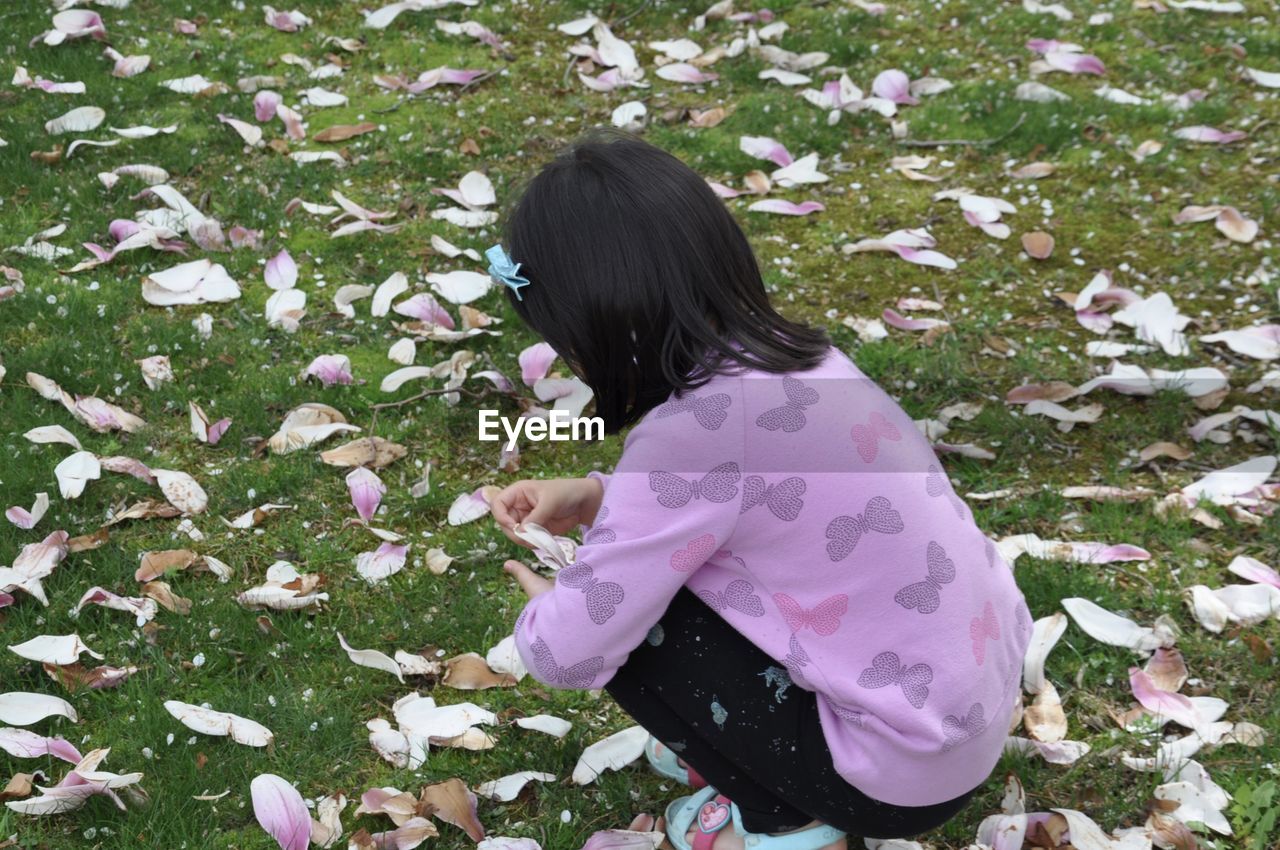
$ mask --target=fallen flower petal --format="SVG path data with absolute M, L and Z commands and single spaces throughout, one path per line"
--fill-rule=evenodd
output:
M 74 723 L 78 720 L 75 710 L 67 701 L 51 695 L 23 692 L 0 693 L 0 723 L 18 726 L 28 726 L 52 716 L 63 716 Z
M 822 203 L 815 201 L 806 201 L 800 204 L 780 199 L 770 199 L 756 202 L 747 207 L 748 211 L 781 214 L 785 215 L 802 216 L 826 209 Z
M 300 793 L 289 783 L 275 774 L 261 774 L 253 779 L 250 786 L 254 815 L 261 827 L 276 840 L 282 850 L 307 850 L 310 841 L 311 821 L 306 805 Z
M 164 708 L 185 726 L 194 731 L 213 736 L 228 736 L 238 743 L 253 747 L 263 747 L 271 745 L 274 739 L 273 733 L 263 725 L 240 716 L 174 700 L 164 701 Z
M 1166 628 L 1160 627 L 1156 629 L 1142 627 L 1130 620 L 1105 609 L 1086 599 L 1076 597 L 1063 599 L 1061 603 L 1079 627 L 1095 639 L 1110 645 L 1125 647 L 1142 653 L 1174 645 L 1177 636 Z
M 586 747 L 575 766 L 572 776 L 573 782 L 578 785 L 592 784 L 600 774 L 607 770 L 617 770 L 639 759 L 643 754 L 645 744 L 649 736 L 647 731 L 638 726 L 632 726 Z
M 100 661 L 105 657 L 88 648 L 76 633 L 66 635 L 41 635 L 20 644 L 9 646 L 10 651 L 23 658 L 37 662 L 64 665 L 75 663 L 83 652 Z

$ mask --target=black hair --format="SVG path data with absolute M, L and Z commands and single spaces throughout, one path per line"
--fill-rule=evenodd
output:
M 507 295 L 519 316 L 554 348 L 595 394 L 596 410 L 609 434 L 633 423 L 672 394 L 704 385 L 713 375 L 749 367 L 775 373 L 806 370 L 821 362 L 830 344 L 824 331 L 783 318 L 770 305 L 754 252 L 732 214 L 700 175 L 671 154 L 626 133 L 597 129 L 571 144 L 530 179 L 507 217 L 505 248 L 531 284 Z

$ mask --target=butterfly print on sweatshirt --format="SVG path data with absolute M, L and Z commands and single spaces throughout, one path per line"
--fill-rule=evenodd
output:
M 954 562 L 949 558 L 941 545 L 934 541 L 929 541 L 927 549 L 927 574 L 925 580 L 905 586 L 896 593 L 894 599 L 901 606 L 908 609 L 915 609 L 923 614 L 931 614 L 939 608 L 941 601 L 940 591 L 943 585 L 951 583 L 954 579 L 956 574 Z
M 858 710 L 849 708 L 839 704 L 824 695 L 823 698 L 830 709 L 839 717 L 843 720 L 857 727 L 862 727 L 863 723 L 863 712 Z
M 615 615 L 617 606 L 625 600 L 625 592 L 621 585 L 610 581 L 600 581 L 594 577 L 592 567 L 585 562 L 578 562 L 560 570 L 557 574 L 556 582 L 570 588 L 581 590 L 585 597 L 588 614 L 591 620 L 598 625 L 602 625 Z
M 804 409 L 816 403 L 821 399 L 817 391 L 791 376 L 784 376 L 782 380 L 783 389 L 787 399 L 783 405 L 769 409 L 757 416 L 756 425 L 770 431 L 780 430 L 790 433 L 801 430 L 806 424 Z
M 535 664 L 543 679 L 572 688 L 581 689 L 588 689 L 604 667 L 604 656 L 597 655 L 567 667 L 561 667 L 556 661 L 549 647 L 542 638 L 538 638 L 531 646 Z
M 942 747 L 942 752 L 948 752 L 952 749 L 979 735 L 985 729 L 987 724 L 984 715 L 984 707 L 979 703 L 973 703 L 964 717 L 957 717 L 953 715 L 948 715 L 943 718 L 941 725 L 945 741 Z
M 937 466 L 931 464 L 927 469 L 926 484 L 926 492 L 931 497 L 946 497 L 950 503 L 958 518 L 965 518 L 967 511 L 967 507 L 963 500 L 956 494 L 948 481 Z
M 711 590 L 700 590 L 696 593 L 707 605 L 717 611 L 731 609 L 752 617 L 762 617 L 765 613 L 764 606 L 751 583 L 742 579 L 736 579 L 729 582 L 722 593 Z
M 617 538 L 614 531 L 601 525 L 608 519 L 609 509 L 605 506 L 601 506 L 598 511 L 593 524 L 583 537 L 583 544 L 605 544 L 615 542 Z
M 1027 633 L 1033 628 L 1033 621 L 1029 609 L 1024 600 L 1019 599 L 1015 607 L 1015 621 L 1020 632 Z
M 694 393 L 686 393 L 681 397 L 672 399 L 655 409 L 654 417 L 658 419 L 666 418 L 688 412 L 692 412 L 695 420 L 705 430 L 718 430 L 726 420 L 732 400 L 728 394 L 718 392 L 701 398 Z
M 835 518 L 827 526 L 825 535 L 828 540 L 826 547 L 830 560 L 834 562 L 843 560 L 852 552 L 861 538 L 868 533 L 896 534 L 903 531 L 904 527 L 899 511 L 893 509 L 889 500 L 881 495 L 869 499 L 863 512 L 855 516 L 842 515 Z
M 861 459 L 868 463 L 874 461 L 878 453 L 878 442 L 882 439 L 887 441 L 896 442 L 901 441 L 901 434 L 897 427 L 879 412 L 873 412 L 867 424 L 856 424 L 852 426 L 851 437 Z
M 910 666 L 902 665 L 896 652 L 886 651 L 875 656 L 870 667 L 863 670 L 856 683 L 865 688 L 874 689 L 897 685 L 910 704 L 917 709 L 922 708 L 929 695 L 928 684 L 933 680 L 933 670 L 928 664 L 920 663 Z
M 767 484 L 763 477 L 756 475 L 746 476 L 743 485 L 743 497 L 740 514 L 763 504 L 777 518 L 784 521 L 794 521 L 803 507 L 802 497 L 806 489 L 806 482 L 801 478 L 792 476 L 774 484 Z
M 793 633 L 809 628 L 819 635 L 824 637 L 832 634 L 839 628 L 841 619 L 848 611 L 848 597 L 844 594 L 839 594 L 828 597 L 810 609 L 805 608 L 787 594 L 778 593 L 773 595 L 773 599 Z
M 1000 640 L 1000 628 L 992 603 L 989 601 L 985 603 L 982 615 L 971 620 L 969 630 L 974 658 L 980 667 L 984 663 L 987 639 Z
M 681 572 L 690 572 L 702 566 L 710 558 L 716 547 L 715 537 L 710 534 L 704 534 L 693 539 L 681 549 L 677 550 L 670 556 L 669 563 L 672 569 Z
M 726 462 L 715 467 L 699 480 L 690 481 L 667 471 L 654 471 L 649 473 L 650 490 L 658 494 L 657 502 L 665 507 L 674 509 L 682 507 L 692 500 L 701 499 L 716 503 L 728 502 L 738 494 L 737 483 L 742 475 L 736 462 Z
M 803 668 L 809 664 L 811 659 L 799 641 L 797 636 L 794 632 L 789 638 L 789 649 L 787 654 L 781 662 L 790 676 L 793 682 L 802 688 L 811 689 L 807 685 L 807 681 L 804 675 Z

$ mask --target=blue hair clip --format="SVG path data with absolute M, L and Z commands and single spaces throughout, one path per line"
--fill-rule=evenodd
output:
M 525 277 L 518 274 L 521 264 L 514 262 L 510 256 L 499 243 L 486 250 L 485 255 L 489 261 L 488 272 L 492 278 L 503 283 L 513 291 L 518 300 L 523 300 L 520 290 L 531 282 Z

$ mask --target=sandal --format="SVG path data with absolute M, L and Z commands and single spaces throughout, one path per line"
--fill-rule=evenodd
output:
M 826 825 L 811 827 L 784 835 L 774 835 L 751 833 L 743 829 L 740 811 L 736 805 L 711 787 L 705 787 L 692 795 L 674 800 L 666 810 L 667 838 L 677 850 L 710 850 L 719 831 L 731 823 L 747 848 L 754 850 L 818 850 L 846 836 L 846 833 Z M 685 836 L 696 823 L 698 829 L 691 844 Z
M 706 788 L 707 782 L 695 770 L 680 765 L 676 753 L 651 735 L 645 745 L 645 755 L 653 769 L 659 774 L 696 789 Z M 662 746 L 662 753 L 658 753 L 658 746 Z

